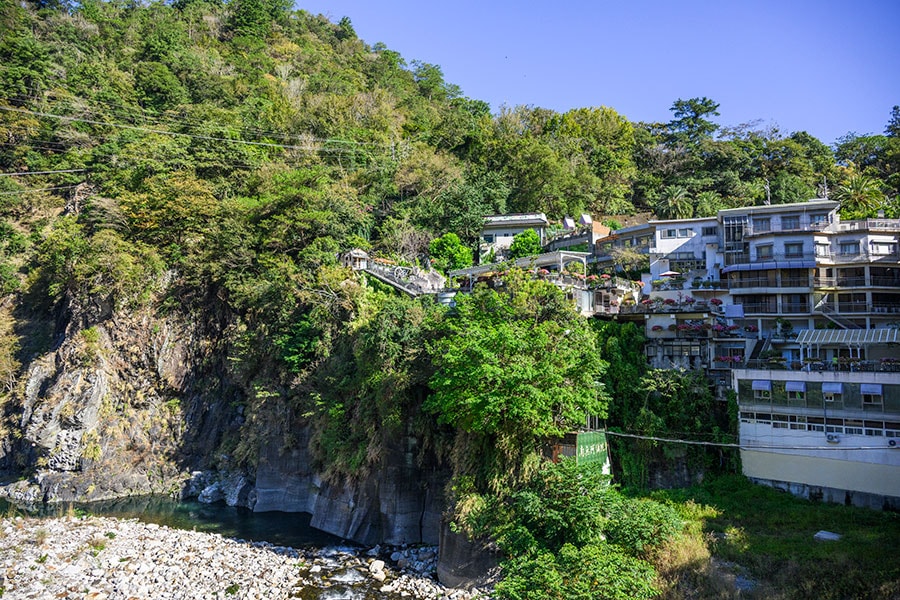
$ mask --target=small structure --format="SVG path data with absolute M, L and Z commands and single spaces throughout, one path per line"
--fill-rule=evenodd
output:
M 366 270 L 368 267 L 369 256 L 366 252 L 358 248 L 355 248 L 341 255 L 341 262 L 342 266 L 350 268 L 355 271 L 362 270 Z
M 481 236 L 481 252 L 489 254 L 492 249 L 496 258 L 505 257 L 512 243 L 514 236 L 532 228 L 538 235 L 542 246 L 545 242 L 547 229 L 549 222 L 544 213 L 521 213 L 517 214 L 494 215 L 486 217 Z

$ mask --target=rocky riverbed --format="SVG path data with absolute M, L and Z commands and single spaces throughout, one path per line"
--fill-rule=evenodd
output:
M 18 599 L 141 600 L 257 599 L 300 598 L 304 600 L 364 600 L 406 598 L 465 600 L 489 597 L 484 591 L 447 589 L 434 580 L 436 548 L 373 548 L 366 551 L 348 547 L 301 549 L 227 538 L 220 535 L 175 529 L 133 520 L 71 516 L 53 519 L 40 519 L 17 516 L 0 519 L 0 597 Z

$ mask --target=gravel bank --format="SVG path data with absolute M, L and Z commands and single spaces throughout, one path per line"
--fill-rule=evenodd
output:
M 408 598 L 466 600 L 487 597 L 478 591 L 450 590 L 436 583 L 432 575 L 436 549 L 375 549 L 359 554 L 352 548 L 297 549 L 225 538 L 220 535 L 181 530 L 136 521 L 97 517 L 42 519 L 16 517 L 0 520 L 0 586 L 3 599 L 153 600 L 246 599 L 343 599 Z

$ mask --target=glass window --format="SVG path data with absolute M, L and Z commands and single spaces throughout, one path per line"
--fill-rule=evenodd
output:
M 662 238 L 676 238 L 677 236 L 677 230 L 675 229 L 667 229 L 662 232 L 663 234 Z
M 841 242 L 839 247 L 840 249 L 840 254 L 845 255 L 859 255 L 859 244 L 856 240 L 852 242 Z
M 753 223 L 754 229 L 758 232 L 765 232 L 771 230 L 771 219 L 767 217 L 763 218 L 754 218 Z
M 782 231 L 796 230 L 800 229 L 800 220 L 799 216 L 782 216 L 781 219 Z
M 757 260 L 771 259 L 773 256 L 773 245 L 766 245 L 764 246 L 759 246 L 756 248 Z
M 788 391 L 787 394 L 789 400 L 805 401 L 805 392 L 801 391 Z
M 762 400 L 769 401 L 771 398 L 771 392 L 768 390 L 754 390 L 754 400 Z
M 799 257 L 803 255 L 803 243 L 785 243 L 785 257 Z
M 485 234 L 484 237 L 484 242 L 490 244 L 494 243 L 494 235 L 492 234 Z
M 821 226 L 827 224 L 828 220 L 828 216 L 827 213 L 823 213 L 819 214 L 814 214 L 810 215 L 810 224 L 814 226 Z
M 897 250 L 897 244 L 888 242 L 872 242 L 871 245 L 872 250 L 872 254 L 877 255 L 891 255 L 896 254 Z
M 715 226 L 711 226 L 709 227 L 703 227 L 702 230 L 702 235 L 705 236 L 712 236 L 717 235 L 717 227 Z
M 685 238 L 691 237 L 691 230 L 686 228 L 683 228 L 678 230 L 678 237 Z
M 862 396 L 862 403 L 864 407 L 877 407 L 882 405 L 882 395 L 878 394 L 867 394 L 863 393 Z
M 816 256 L 820 257 L 824 257 L 829 256 L 830 252 L 830 246 L 827 244 L 816 243 L 815 248 L 815 252 Z

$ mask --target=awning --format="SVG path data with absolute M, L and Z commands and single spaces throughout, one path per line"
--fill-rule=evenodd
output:
M 797 338 L 798 344 L 839 346 L 843 345 L 854 345 L 900 344 L 900 329 L 894 328 L 880 328 L 876 329 L 844 329 L 840 330 L 818 329 L 805 329 L 799 331 Z
M 770 380 L 752 380 L 752 390 L 757 391 L 771 391 L 772 383 Z
M 724 306 L 724 314 L 726 318 L 744 318 L 744 313 L 743 304 L 728 304 Z
M 785 381 L 785 388 L 787 392 L 806 392 L 806 382 L 802 381 Z
M 815 260 L 809 259 L 807 260 L 785 261 L 771 261 L 739 264 L 726 267 L 721 271 L 724 273 L 739 271 L 751 271 L 781 269 L 810 269 L 815 268 Z
M 822 392 L 825 393 L 842 394 L 842 382 L 822 382 Z
M 861 394 L 876 395 L 883 395 L 883 389 L 882 384 L 868 384 L 864 383 L 860 385 L 860 390 Z

